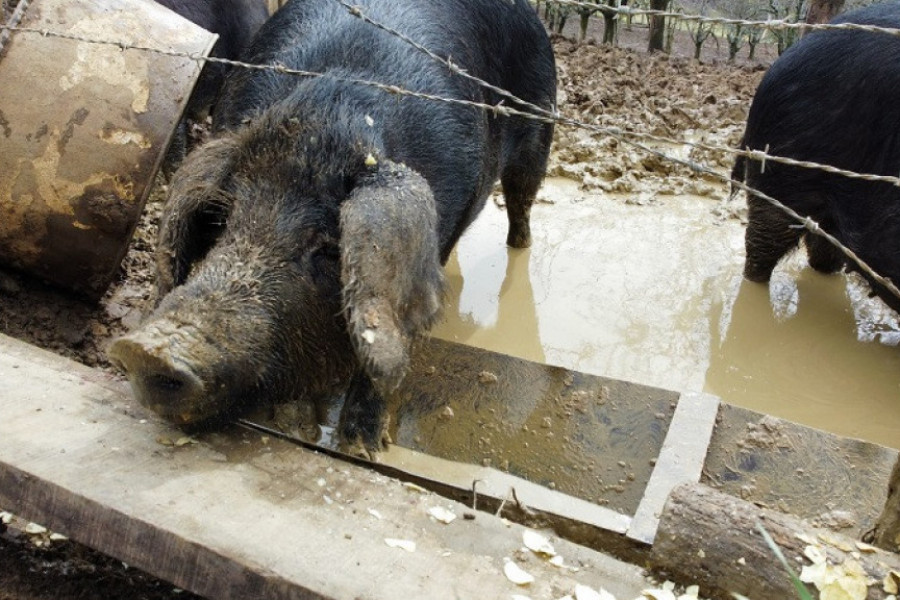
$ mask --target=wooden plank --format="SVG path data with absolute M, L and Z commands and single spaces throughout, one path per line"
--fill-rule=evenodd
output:
M 463 498 L 473 503 L 489 501 L 490 506 L 499 506 L 511 501 L 540 516 L 541 521 L 580 527 L 589 526 L 611 533 L 624 534 L 632 521 L 631 517 L 616 511 L 546 487 L 495 468 L 447 460 L 391 444 L 380 454 L 377 463 L 340 452 L 330 432 L 315 443 L 276 430 L 274 423 L 241 418 L 238 423 L 252 430 L 283 439 L 305 448 L 316 450 L 352 463 L 365 465 L 380 473 L 422 486 L 439 494 L 456 499 Z
M 652 544 L 655 537 L 663 507 L 672 489 L 681 483 L 694 483 L 699 482 L 712 435 L 720 403 L 717 397 L 707 394 L 687 392 L 681 395 L 654 468 L 646 487 L 645 492 L 626 534 L 630 538 Z
M 791 513 L 816 525 L 831 527 L 858 538 L 873 527 L 885 503 L 889 474 L 898 454 L 897 450 L 850 438 L 842 437 L 743 408 L 722 403 L 707 457 L 701 482 L 753 503 Z M 848 399 L 847 411 L 853 410 L 852 399 Z
M 592 566 L 576 572 L 556 568 L 520 549 L 522 527 L 480 512 L 474 520 L 461 518 L 467 507 L 430 493 L 420 493 L 372 471 L 249 432 L 234 430 L 202 435 L 198 442 L 177 446 L 162 445 L 157 439 L 175 440 L 184 434 L 163 424 L 133 404 L 122 382 L 0 335 L 0 497 L 0 506 L 189 590 L 209 598 L 504 598 L 518 592 L 535 597 L 556 597 L 573 592 L 576 582 L 607 589 L 618 597 L 634 597 L 648 585 L 637 568 L 563 540 L 552 540 L 567 564 Z M 515 557 L 537 580 L 526 589 L 516 587 L 503 576 L 504 557 Z M 461 516 L 447 526 L 428 517 L 428 508 L 441 505 Z M 414 553 L 386 546 L 385 538 L 413 540 L 417 545 Z
M 396 467 L 406 473 L 430 479 L 463 490 L 472 489 L 473 482 L 478 482 L 474 489 L 480 497 L 503 501 L 519 501 L 530 510 L 567 520 L 573 524 L 588 525 L 624 535 L 632 521 L 631 517 L 573 496 L 567 495 L 493 468 L 455 462 L 426 455 L 397 446 L 392 446 L 380 457 L 385 464 Z

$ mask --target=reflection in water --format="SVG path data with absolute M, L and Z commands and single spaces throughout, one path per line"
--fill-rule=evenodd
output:
M 841 434 L 899 447 L 900 439 L 900 349 L 884 344 L 897 342 L 900 332 L 895 316 L 843 275 L 823 276 L 805 266 L 805 260 L 796 257 L 778 268 L 769 287 L 742 282 L 744 228 L 735 219 L 717 220 L 711 215 L 712 200 L 687 196 L 662 197 L 648 205 L 629 205 L 626 199 L 598 193 L 588 196 L 570 181 L 550 179 L 542 193 L 553 202 L 535 205 L 532 220 L 534 243 L 529 251 L 508 250 L 504 243 L 507 225 L 505 213 L 490 203 L 458 244 L 447 267 L 450 292 L 443 322 L 432 331 L 436 337 L 570 369 L 675 390 L 708 391 L 728 402 Z
M 706 315 L 719 290 L 707 288 L 735 253 L 735 245 L 724 227 L 709 227 L 708 201 L 686 198 L 685 202 L 640 206 L 605 197 L 582 203 L 561 197 L 553 204 L 538 204 L 533 211 L 533 246 L 524 256 L 505 247 L 506 215 L 490 203 L 458 244 L 447 270 L 452 290 L 444 321 L 432 333 L 437 337 L 571 369 L 671 389 L 700 389 L 709 355 L 709 326 Z M 577 190 L 564 189 L 568 198 L 577 197 Z
M 546 362 L 539 335 L 536 305 L 528 270 L 530 249 L 509 249 L 505 247 L 505 233 L 494 238 L 496 251 L 474 262 L 464 278 L 457 250 L 452 253 L 446 268 L 448 291 L 444 310 L 445 320 L 431 331 L 435 337 L 471 346 L 486 348 L 502 346 L 505 354 L 539 363 Z M 520 426 L 533 416 L 542 395 L 536 394 L 529 396 L 520 396 L 516 407 L 506 407 L 503 420 L 508 425 L 512 423 Z M 435 443 L 429 452 L 436 453 L 438 447 L 445 449 L 444 456 L 457 458 L 466 454 L 460 451 L 446 452 L 448 443 Z M 420 426 L 414 419 L 406 419 L 407 426 Z M 461 399 L 464 394 L 453 394 Z
M 474 261 L 463 277 L 458 252 L 453 252 L 446 268 L 448 291 L 444 312 L 446 319 L 432 330 L 432 334 L 443 339 L 481 347 L 485 340 L 501 338 L 507 354 L 537 362 L 545 362 L 545 356 L 539 333 L 537 311 L 529 270 L 530 249 L 509 249 L 504 246 L 505 232 L 494 239 L 497 251 Z
M 705 389 L 734 404 L 853 437 L 861 437 L 896 447 L 900 441 L 897 431 L 900 411 L 898 376 L 900 372 L 900 355 L 895 348 L 876 343 L 860 343 L 856 341 L 858 323 L 845 291 L 846 281 L 842 275 L 825 276 L 808 269 L 772 280 L 771 291 L 766 286 L 742 280 L 727 321 L 714 332 L 713 339 L 720 341 L 712 348 Z

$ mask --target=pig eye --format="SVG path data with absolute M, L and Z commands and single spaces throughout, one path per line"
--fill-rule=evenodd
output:
M 180 263 L 179 275 L 176 279 L 176 285 L 182 284 L 186 278 L 191 266 L 199 262 L 207 255 L 226 229 L 227 219 L 227 213 L 224 207 L 210 204 L 203 207 L 192 214 L 188 225 L 183 251 L 180 256 Z
M 326 277 L 338 267 L 340 256 L 339 248 L 335 244 L 325 243 L 312 252 L 311 259 L 314 278 L 321 278 Z

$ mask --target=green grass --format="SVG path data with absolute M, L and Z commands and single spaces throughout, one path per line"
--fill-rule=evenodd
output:
M 790 578 L 801 600 L 815 600 L 812 595 L 788 563 L 785 557 L 768 532 L 762 524 L 757 522 L 756 526 L 762 535 L 767 544 L 778 559 L 783 565 L 787 571 Z

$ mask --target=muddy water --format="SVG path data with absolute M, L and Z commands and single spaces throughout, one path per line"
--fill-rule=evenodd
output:
M 432 331 L 437 337 L 566 368 L 676 390 L 707 391 L 735 404 L 837 433 L 895 447 L 900 446 L 900 349 L 894 346 L 900 336 L 897 319 L 846 275 L 822 276 L 805 267 L 805 260 L 799 255 L 778 268 L 770 288 L 742 281 L 743 227 L 738 220 L 715 217 L 716 199 L 667 196 L 632 198 L 582 192 L 573 181 L 559 178 L 548 180 L 532 216 L 534 245 L 526 251 L 505 248 L 506 216 L 491 202 L 460 242 L 447 267 L 451 290 L 444 321 Z

